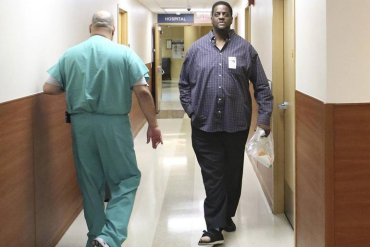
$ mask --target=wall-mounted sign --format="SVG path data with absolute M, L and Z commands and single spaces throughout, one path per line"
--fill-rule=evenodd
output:
M 172 40 L 171 39 L 167 39 L 166 42 L 166 48 L 167 50 L 171 50 L 172 48 Z
M 177 59 L 183 59 L 184 57 L 184 40 L 173 40 L 172 43 L 173 48 L 172 49 L 172 58 Z
M 179 15 L 173 14 L 158 14 L 158 23 L 194 23 L 194 15 L 192 14 L 183 14 Z

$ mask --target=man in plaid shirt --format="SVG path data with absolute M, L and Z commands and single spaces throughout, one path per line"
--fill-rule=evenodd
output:
M 207 229 L 200 240 L 198 245 L 221 244 L 225 242 L 221 231 L 235 231 L 236 227 L 232 219 L 235 215 L 241 192 L 245 146 L 250 128 L 252 109 L 252 103 L 249 88 L 249 80 L 254 84 L 255 98 L 259 106 L 258 115 L 258 124 L 268 136 L 270 132 L 270 119 L 273 107 L 273 97 L 264 71 L 258 55 L 252 45 L 230 29 L 233 19 L 231 6 L 226 2 L 220 1 L 213 4 L 211 21 L 214 29 L 193 44 L 188 51 L 181 72 L 179 85 L 180 93 L 180 100 L 185 111 L 191 119 L 192 129 L 192 144 L 202 171 L 203 180 L 207 196 L 204 203 L 204 212 Z

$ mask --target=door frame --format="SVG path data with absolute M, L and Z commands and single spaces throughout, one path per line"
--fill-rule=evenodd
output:
M 278 105 L 284 102 L 284 6 L 285 0 L 273 0 L 273 76 L 273 85 L 272 89 L 274 97 L 273 126 L 274 131 L 273 135 L 276 145 L 274 146 L 276 157 L 274 164 L 274 206 L 273 211 L 275 214 L 284 213 L 284 197 L 285 161 L 284 145 L 285 141 L 285 132 L 284 128 L 285 116 L 284 111 L 279 109 Z M 297 226 L 296 217 L 296 201 L 297 195 L 295 189 L 294 194 L 294 224 L 295 246 L 296 244 L 296 224 Z M 294 29 L 294 67 L 296 67 L 295 53 L 296 49 L 296 35 Z M 294 164 L 294 183 L 296 188 L 296 164 Z M 295 0 L 293 0 L 294 10 L 294 27 L 296 22 L 295 9 Z M 296 82 L 296 77 L 294 73 L 294 79 Z M 295 140 L 294 147 L 296 146 L 296 141 Z
M 234 32 L 237 34 L 239 34 L 239 22 L 238 24 L 239 20 L 238 15 L 237 15 L 233 18 Z
M 155 69 L 154 67 L 155 73 L 155 85 L 154 90 L 155 94 L 154 98 L 155 104 L 155 109 L 156 113 L 159 113 L 160 109 L 160 100 L 162 97 L 162 76 L 161 57 L 160 50 L 161 52 L 160 45 L 160 34 L 161 30 L 159 30 L 160 24 L 156 23 L 155 26 L 154 38 L 155 40 L 155 55 L 154 59 L 155 63 Z
M 284 78 L 284 101 L 289 102 L 288 108 L 285 111 L 285 164 L 285 198 L 284 211 L 289 221 L 294 228 L 295 216 L 294 214 L 295 210 L 294 202 L 296 201 L 294 193 L 296 185 L 295 180 L 296 177 L 295 172 L 295 144 L 295 92 L 296 79 L 295 72 L 296 68 L 295 63 L 295 9 L 295 0 L 285 0 L 286 5 L 284 7 L 285 11 L 289 11 L 284 18 L 287 25 L 284 29 L 284 67 Z
M 119 4 L 118 6 L 118 11 L 117 16 L 118 14 L 117 22 L 118 26 L 117 31 L 118 43 L 121 44 L 129 46 L 128 39 L 128 16 L 128 12 L 125 10 L 119 7 Z
M 212 24 L 210 23 L 156 23 L 155 26 L 154 43 L 155 41 L 155 62 L 156 68 L 154 68 L 156 81 L 155 79 L 155 98 L 154 96 L 155 104 L 155 108 L 157 115 L 160 111 L 160 101 L 162 98 L 162 80 L 161 78 L 162 74 L 162 70 L 161 61 L 162 54 L 159 54 L 160 49 L 160 45 L 159 38 L 160 38 L 158 28 L 161 26 L 178 26 L 182 27 L 189 26 L 212 26 Z
M 274 214 L 279 214 L 284 213 L 284 176 L 285 172 L 284 159 L 285 161 L 284 146 L 285 133 L 284 126 L 284 118 L 285 116 L 283 111 L 279 110 L 278 106 L 284 99 L 284 0 L 273 0 L 273 32 L 272 36 L 273 68 L 272 78 L 273 84 L 272 89 L 274 97 L 274 105 L 272 121 L 273 123 L 273 137 L 275 141 L 274 150 L 275 154 L 275 159 L 273 167 L 273 179 L 274 183 L 273 194 L 274 192 L 273 201 L 273 210 Z
M 249 42 L 251 43 L 251 6 L 247 6 L 245 9 L 245 13 L 243 14 L 245 14 L 244 18 L 245 16 L 245 22 L 244 20 L 245 26 L 245 39 Z

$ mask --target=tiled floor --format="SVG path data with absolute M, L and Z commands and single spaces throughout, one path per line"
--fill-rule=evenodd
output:
M 160 109 L 163 110 L 183 110 L 183 109 L 180 103 L 179 98 L 178 80 L 174 80 L 172 81 L 167 81 L 163 82 L 162 97 L 162 99 L 160 105 Z
M 128 240 L 121 246 L 132 247 L 183 247 L 198 246 L 197 243 L 205 227 L 203 216 L 203 202 L 205 195 L 200 169 L 191 146 L 191 136 L 190 119 L 186 116 L 182 119 L 159 119 L 159 123 L 163 133 L 164 145 L 155 150 L 145 143 L 146 125 L 135 139 L 135 147 L 139 166 L 142 173 L 142 177 L 129 227 Z M 294 247 L 294 233 L 284 215 L 273 215 L 270 210 L 249 160 L 246 158 L 245 163 L 243 189 L 241 200 L 236 216 L 234 220 L 237 226 L 237 231 L 233 233 L 225 233 L 225 247 Z M 86 235 L 87 231 L 82 212 L 56 247 L 83 247 L 87 239 Z M 170 92 L 174 88 L 164 89 L 163 99 L 171 99 Z

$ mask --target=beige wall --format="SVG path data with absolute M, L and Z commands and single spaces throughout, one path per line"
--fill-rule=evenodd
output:
M 184 29 L 185 40 L 184 38 L 185 45 L 185 56 L 186 54 L 186 53 L 192 44 L 201 37 L 201 28 L 198 26 L 185 26 Z
M 171 79 L 174 80 L 178 80 L 180 76 L 181 69 L 184 59 L 176 59 L 172 58 L 172 50 L 167 50 L 166 47 L 166 41 L 167 39 L 176 40 L 184 40 L 184 27 L 180 26 L 171 26 L 165 27 L 167 26 L 162 26 L 163 33 L 162 36 L 162 57 L 167 57 L 171 58 Z
M 272 13 L 273 9 L 272 0 L 260 0 L 257 2 L 256 0 L 256 5 L 252 7 L 251 12 L 251 42 L 254 47 L 257 51 L 262 62 L 267 78 L 272 79 Z M 243 13 L 246 10 L 242 10 Z
M 257 51 L 261 60 L 266 74 L 269 79 L 272 79 L 272 11 L 273 9 L 272 0 L 258 0 L 255 5 L 251 7 L 251 29 L 252 45 Z M 245 9 L 248 5 L 248 1 L 244 0 L 237 0 L 233 7 L 233 17 L 238 16 L 238 34 L 244 38 L 245 38 Z
M 248 1 L 246 0 L 237 0 L 233 6 L 232 4 L 233 10 L 233 15 L 234 19 L 237 15 L 238 19 L 238 30 L 234 30 L 242 37 L 245 38 L 245 15 L 244 10 L 247 5 L 248 5 Z M 231 27 L 232 29 L 236 29 L 235 28 L 234 22 Z
M 59 1 L 37 0 L 33 1 L 23 0 L 1 0 L 0 5 L 0 23 L 7 23 L 1 27 L 0 52 L 0 72 L 1 78 L 0 103 L 42 92 L 42 86 L 48 76 L 46 70 L 58 61 L 59 57 L 69 48 L 89 38 L 88 27 L 91 21 L 92 14 L 98 10 L 103 9 L 111 12 L 117 21 L 117 4 L 129 12 L 129 42 L 132 48 L 141 58 L 146 63 L 150 63 L 152 59 L 152 36 L 153 14 L 136 0 L 95 0 L 81 1 L 69 0 Z
M 369 26 L 370 22 L 370 0 L 359 0 L 351 2 L 343 0 L 327 0 L 327 103 L 359 103 L 370 102 L 370 30 Z
M 212 31 L 212 26 L 202 26 L 200 30 L 200 37 L 202 37 L 206 35 L 210 32 L 211 29 Z

